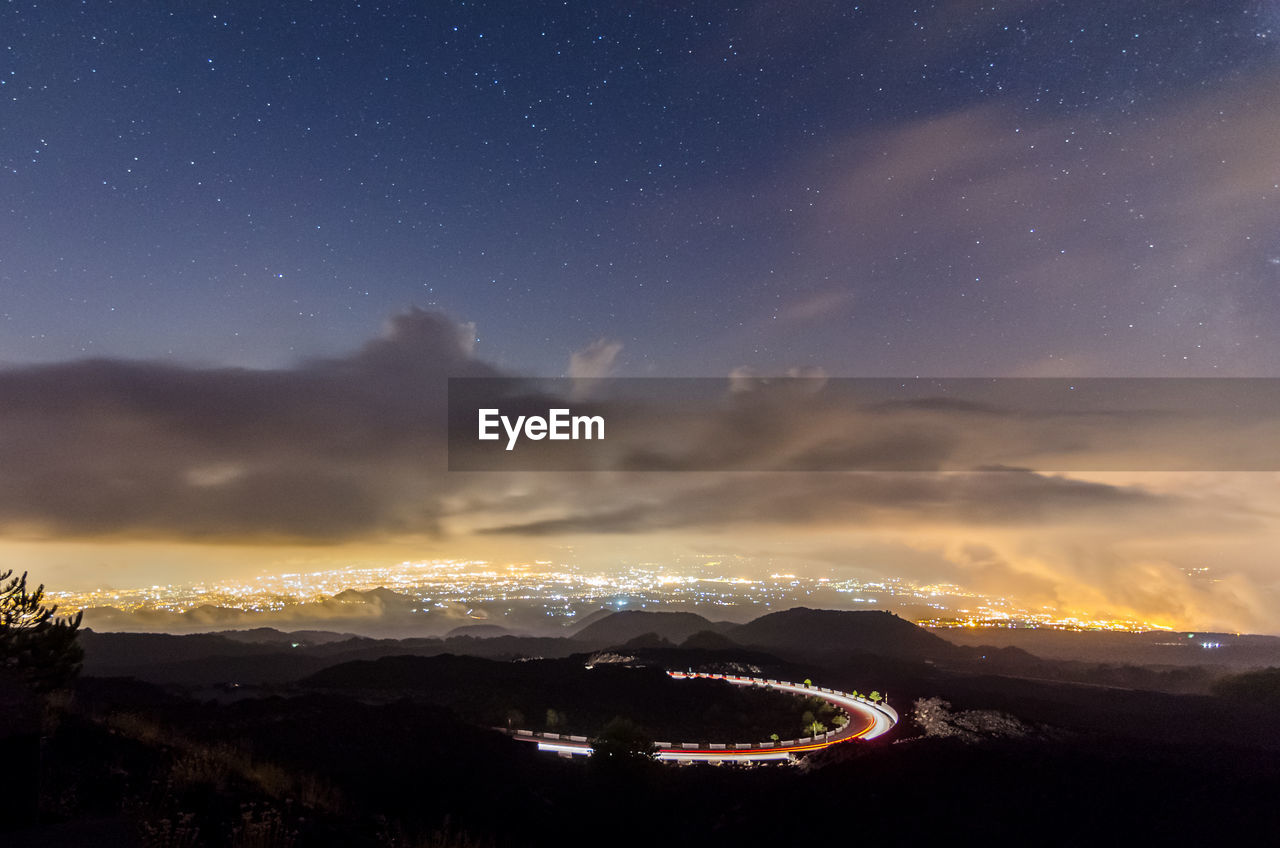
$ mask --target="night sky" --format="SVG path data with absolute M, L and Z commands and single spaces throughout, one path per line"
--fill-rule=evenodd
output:
M 767 372 L 816 365 L 838 374 L 1276 374 L 1275 322 L 1280 312 L 1280 113 L 1276 108 L 1280 6 L 1272 2 L 718 3 L 19 3 L 0 9 L 0 362 L 25 363 L 103 356 L 266 367 L 353 349 L 404 307 L 438 308 L 477 327 L 478 353 L 497 364 L 549 376 L 565 372 L 569 353 L 602 338 L 622 345 L 615 365 L 624 374 L 718 375 L 743 365 Z
M 1013 475 L 1019 479 L 789 477 L 752 489 L 697 475 L 619 479 L 445 475 L 437 465 L 440 433 L 428 431 L 445 375 L 722 376 L 747 373 L 852 376 L 1280 376 L 1280 2 L 758 2 L 80 3 L 21 0 L 0 5 L 0 559 L 66 585 L 138 585 L 301 564 L 451 555 L 556 556 L 571 541 L 603 563 L 722 548 L 818 574 L 835 567 L 958 582 L 1064 609 L 1271 630 L 1280 608 L 1272 556 L 1280 534 L 1277 475 L 1108 476 Z

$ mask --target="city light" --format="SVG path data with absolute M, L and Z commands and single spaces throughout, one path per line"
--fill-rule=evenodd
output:
M 743 577 L 743 564 L 692 557 L 665 566 L 647 562 L 606 572 L 550 561 L 502 563 L 464 559 L 405 561 L 383 566 L 361 565 L 307 572 L 288 572 L 214 583 L 157 585 L 141 588 L 48 593 L 67 612 L 109 607 L 125 612 L 154 611 L 178 614 L 209 607 L 263 614 L 292 610 L 304 614 L 312 607 L 368 603 L 365 595 L 346 597 L 343 593 L 387 589 L 402 595 L 419 614 L 463 604 L 475 618 L 484 616 L 473 611 L 487 605 L 517 602 L 542 606 L 548 619 L 570 623 L 584 611 L 607 606 L 615 609 L 720 608 L 728 618 L 735 607 L 753 615 L 800 605 L 895 611 L 921 625 L 937 628 L 993 627 L 1128 631 L 1167 630 L 1163 625 L 1147 621 L 1026 607 L 1011 599 L 980 594 L 953 584 L 922 584 L 898 578 L 868 580 L 797 576 L 788 572 Z M 735 573 L 721 573 L 720 568 L 732 567 Z

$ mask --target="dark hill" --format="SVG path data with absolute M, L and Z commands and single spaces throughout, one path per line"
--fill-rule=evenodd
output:
M 576 641 L 588 643 L 601 647 L 621 645 L 639 636 L 654 634 L 677 645 L 697 632 L 723 630 L 724 625 L 718 625 L 697 614 L 685 612 L 654 612 L 637 610 L 617 612 L 590 625 L 577 632 L 574 637 Z
M 341 664 L 317 672 L 300 683 L 300 688 L 328 694 L 343 694 L 370 701 L 391 702 L 405 698 L 448 708 L 466 721 L 483 726 L 501 726 L 510 721 L 517 727 L 592 735 L 617 715 L 637 721 L 654 738 L 668 740 L 752 741 L 768 738 L 771 733 L 796 734 L 803 732 L 803 714 L 810 706 L 797 696 L 710 680 L 674 680 L 659 667 L 632 668 L 611 664 L 585 668 L 582 657 L 509 663 L 442 654 L 434 657 L 397 656 Z M 670 648 L 657 652 L 683 653 Z
M 486 684 L 503 675 L 512 682 L 522 684 L 537 680 L 545 663 L 497 663 L 487 659 L 449 654 L 443 654 L 432 657 L 407 655 L 387 656 L 369 660 L 353 660 L 328 667 L 302 681 L 305 686 L 336 690 L 397 690 L 406 692 L 417 691 L 455 690 L 474 685 L 476 680 Z
M 596 623 L 616 613 L 616 609 L 603 607 L 586 615 L 572 623 L 566 625 L 566 633 L 575 634 L 591 625 Z
M 636 637 L 630 640 L 620 647 L 630 650 L 657 649 L 675 648 L 674 644 L 655 633 L 650 632 Z
M 281 648 L 276 644 L 240 641 L 213 634 L 199 634 L 181 635 L 134 633 L 100 633 L 87 630 L 80 633 L 80 642 L 85 652 L 85 671 L 90 674 L 107 676 L 124 673 L 131 669 L 152 664 L 179 662 L 217 656 L 257 656 L 278 652 Z
M 270 627 L 260 627 L 247 630 L 236 630 L 218 631 L 209 635 L 221 636 L 232 641 L 271 644 L 291 646 L 296 643 L 312 646 L 347 641 L 358 638 L 355 634 L 321 630 L 305 630 L 283 631 Z
M 471 624 L 455 627 L 443 635 L 445 639 L 461 636 L 484 639 L 512 635 L 518 635 L 513 631 L 500 625 L 486 624 Z
M 1269 668 L 1225 677 L 1215 683 L 1213 688 L 1214 694 L 1233 699 L 1251 701 L 1273 707 L 1280 707 L 1280 668 Z
M 81 637 L 85 650 L 84 673 L 95 676 L 130 676 L 153 682 L 204 685 L 234 682 L 244 684 L 276 684 L 290 682 L 337 663 L 400 655 L 432 656 L 446 652 L 507 660 L 532 656 L 561 657 L 588 650 L 591 646 L 564 638 L 501 636 L 485 639 L 464 635 L 445 640 L 424 638 L 374 640 L 360 637 L 316 643 L 285 641 L 244 641 L 222 634 L 194 634 L 184 635 L 84 632 Z M 257 635 L 271 639 L 269 632 Z
M 685 649 L 702 650 L 727 650 L 737 647 L 736 643 L 731 639 L 723 634 L 715 631 L 700 631 L 690 636 L 681 643 L 680 647 Z
M 748 623 L 731 629 L 725 634 L 737 643 L 772 649 L 804 650 L 808 652 L 862 652 L 897 657 L 920 658 L 951 657 L 962 653 L 961 649 L 923 629 L 888 612 L 816 610 L 800 607 L 763 616 Z

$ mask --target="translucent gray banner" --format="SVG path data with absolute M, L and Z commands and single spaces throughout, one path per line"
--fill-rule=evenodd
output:
M 568 379 L 453 378 L 449 380 L 449 470 L 454 471 L 950 471 L 1011 469 L 1049 471 L 1280 471 L 1280 380 L 1267 378 L 1219 379 L 1096 378 L 1080 379 L 698 378 Z

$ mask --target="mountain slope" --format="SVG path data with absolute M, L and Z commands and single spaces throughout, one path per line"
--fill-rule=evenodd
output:
M 956 656 L 961 651 L 957 647 L 925 630 L 888 612 L 815 610 L 800 607 L 763 616 L 746 624 L 731 628 L 724 634 L 737 643 L 772 649 L 803 649 L 809 651 L 857 651 L 897 657 L 924 658 Z
M 621 645 L 641 635 L 654 634 L 677 645 L 696 633 L 707 631 L 719 631 L 725 629 L 725 625 L 714 623 L 697 614 L 685 612 L 655 612 L 634 610 L 616 612 L 581 629 L 574 636 L 574 640 L 603 647 Z

